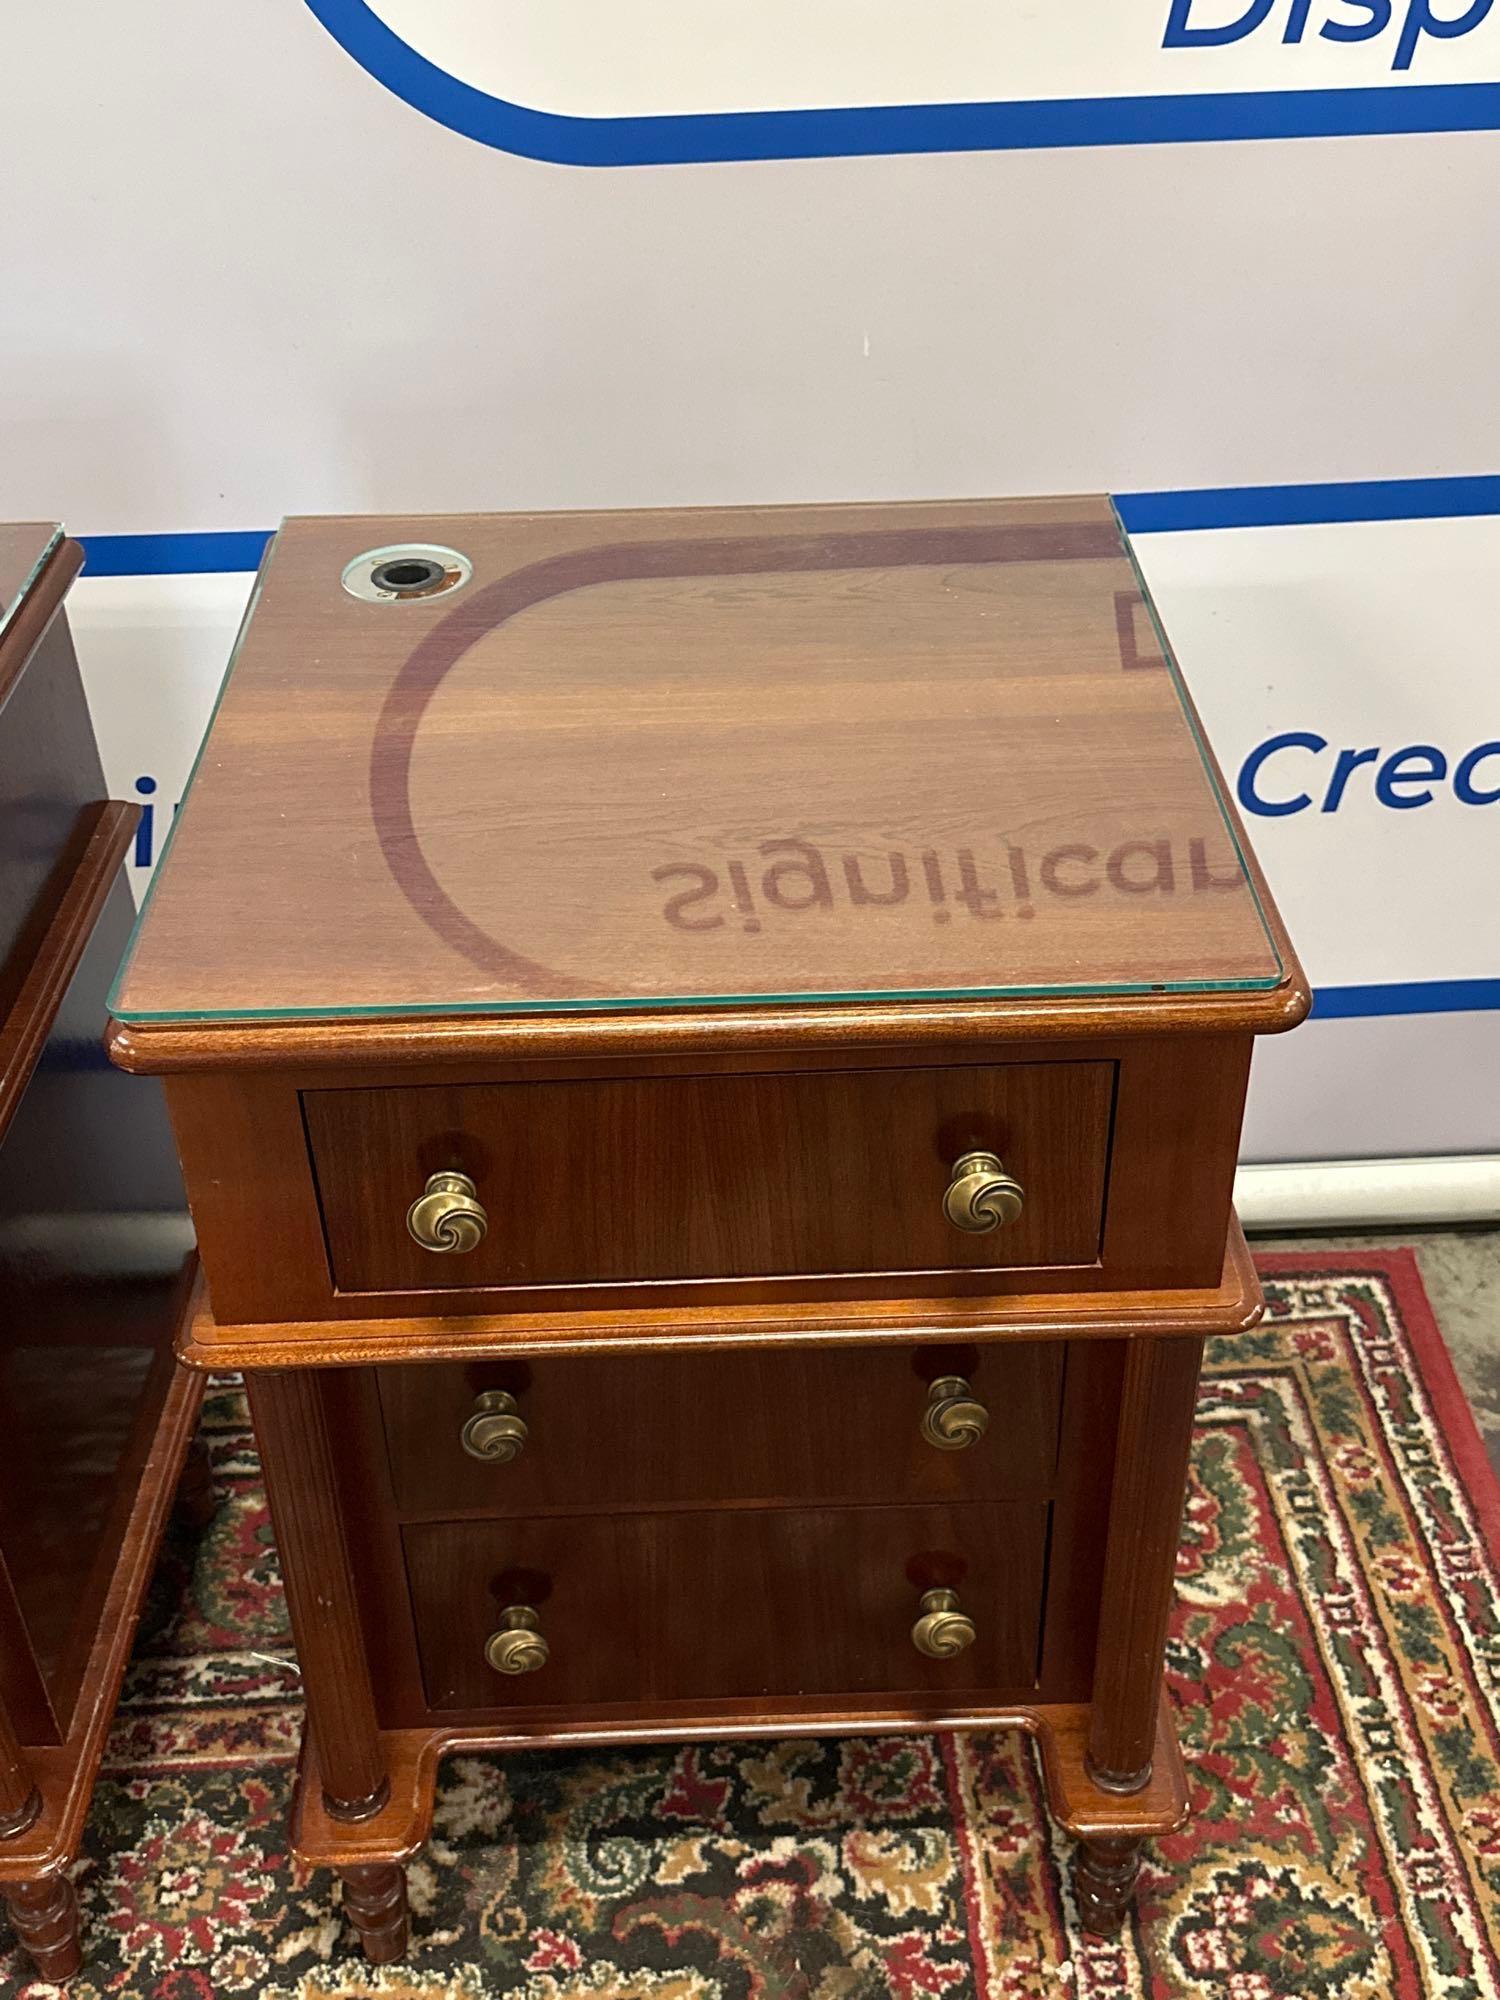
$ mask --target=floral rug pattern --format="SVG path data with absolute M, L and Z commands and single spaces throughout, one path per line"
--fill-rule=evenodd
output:
M 73 2000 L 221 2000 L 378 1996 L 407 2000 L 1044 2000 L 1500 2000 L 1500 1611 L 1494 1554 L 1500 1507 L 1406 1252 L 1375 1255 L 1268 1260 L 1269 1319 L 1256 1333 L 1216 1344 L 1203 1383 L 1168 1670 L 1192 1773 L 1194 1825 L 1149 1853 L 1137 1916 L 1117 1942 L 1089 1939 L 1079 1927 L 1067 1876 L 1068 1842 L 1048 1826 L 1031 1749 L 1008 1734 L 726 1744 L 458 1758 L 446 1765 L 432 1844 L 411 1872 L 414 1945 L 407 1964 L 374 1972 L 358 1956 L 327 1877 L 299 1873 L 285 1849 L 288 1796 L 300 1722 L 298 1688 L 243 1400 L 233 1381 L 213 1384 L 204 1417 L 222 1503 L 211 1530 L 165 1549 L 112 1739 L 78 1873 L 87 1957 Z M 0 1992 L 40 2000 L 59 1991 L 34 1979 L 0 1934 Z

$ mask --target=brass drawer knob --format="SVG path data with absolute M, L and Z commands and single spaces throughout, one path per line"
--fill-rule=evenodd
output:
M 1024 1206 L 1024 1191 L 1020 1183 L 1006 1171 L 999 1157 L 987 1151 L 966 1152 L 954 1164 L 943 1204 L 946 1217 L 955 1226 L 969 1233 L 987 1233 L 1017 1220 Z
M 487 1212 L 478 1200 L 475 1184 L 467 1175 L 451 1172 L 434 1174 L 428 1178 L 423 1194 L 412 1204 L 407 1214 L 407 1227 L 414 1240 L 426 1250 L 441 1254 L 461 1254 L 474 1250 L 484 1240 L 488 1226 Z
M 515 1398 L 505 1391 L 487 1391 L 477 1397 L 472 1412 L 462 1426 L 460 1437 L 463 1450 L 473 1458 L 492 1464 L 506 1464 L 517 1458 L 528 1440 L 529 1428 L 520 1416 Z
M 926 1441 L 938 1450 L 955 1451 L 969 1448 L 983 1437 L 989 1425 L 989 1414 L 984 1404 L 977 1399 L 965 1378 L 951 1376 L 937 1379 L 931 1384 L 928 1403 L 921 1419 L 921 1432 Z
M 912 1628 L 912 1641 L 918 1651 L 931 1659 L 953 1658 L 973 1644 L 977 1635 L 973 1621 L 958 1608 L 959 1601 L 955 1592 L 946 1588 L 927 1591 L 920 1600 L 921 1615 Z
M 538 1614 L 528 1606 L 513 1606 L 503 1612 L 498 1628 L 485 1643 L 485 1659 L 496 1672 L 508 1675 L 519 1675 L 534 1672 L 546 1665 L 549 1657 L 549 1646 L 540 1631 Z

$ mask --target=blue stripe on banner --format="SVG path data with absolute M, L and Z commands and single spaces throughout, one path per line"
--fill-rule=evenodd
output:
M 1500 514 L 1500 475 L 1467 476 L 1148 492 L 1117 496 L 1124 523 L 1132 533 L 1347 523 Z
M 221 573 L 257 570 L 272 530 L 151 534 L 98 535 L 81 537 L 85 552 L 85 573 L 89 577 Z
M 1315 993 L 1312 1014 L 1318 1019 L 1345 1019 L 1474 1011 L 1485 1012 L 1500 1009 L 1500 978 L 1408 982 L 1320 988 Z
M 1131 533 L 1226 529 L 1282 525 L 1310 525 L 1500 514 L 1500 474 L 1449 477 L 1194 489 L 1115 495 L 1121 515 Z M 95 576 L 228 572 L 257 569 L 271 530 L 246 530 L 144 535 L 84 535 L 88 575 Z
M 1477 130 L 1500 128 L 1500 84 L 1481 83 L 939 104 L 624 117 L 586 117 L 543 112 L 486 93 L 428 61 L 381 20 L 366 0 L 306 0 L 314 15 L 357 63 L 410 106 L 465 137 L 529 158 L 574 166 L 618 166 L 920 153 Z

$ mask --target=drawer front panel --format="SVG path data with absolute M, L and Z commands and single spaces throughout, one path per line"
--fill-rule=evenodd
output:
M 303 1100 L 336 1286 L 347 1292 L 393 1292 L 657 1284 L 692 1280 L 989 1270 L 1093 1264 L 1100 1248 L 1114 1065 L 1062 1062 L 899 1071 L 718 1076 L 307 1092 Z M 1027 1191 L 1022 1215 L 989 1234 L 970 1234 L 947 1219 L 943 1201 L 955 1160 L 974 1148 L 994 1152 Z M 460 1254 L 436 1254 L 413 1241 L 404 1218 L 431 1174 L 467 1174 L 490 1219 L 484 1241 Z
M 977 1500 L 1050 1494 L 1055 1472 L 1064 1351 L 1056 1342 L 957 1350 L 850 1349 L 568 1358 L 386 1367 L 377 1372 L 397 1508 L 407 1518 L 476 1514 L 494 1517 L 556 1511 L 743 1502 L 760 1504 Z M 990 1418 L 982 1435 L 962 1449 L 940 1449 L 922 1433 L 932 1382 L 960 1375 Z M 486 1461 L 471 1455 L 461 1440 L 467 1423 L 473 1450 L 485 1445 L 484 1397 L 494 1409 L 497 1391 L 510 1395 L 526 1433 L 516 1456 Z M 511 1429 L 495 1448 L 507 1450 L 516 1440 Z M 967 1435 L 959 1410 L 954 1429 Z
M 1048 1512 L 1045 1502 L 956 1507 L 658 1514 L 407 1527 L 402 1536 L 427 1700 L 435 1711 L 781 1696 L 894 1694 L 943 1702 L 966 1692 L 990 1700 L 1019 1697 L 1036 1685 Z M 951 1659 L 928 1659 L 912 1643 L 924 1591 L 951 1588 L 976 1626 L 974 1643 Z M 518 1604 L 534 1610 L 548 1657 L 539 1669 L 511 1676 L 486 1660 L 486 1642 Z

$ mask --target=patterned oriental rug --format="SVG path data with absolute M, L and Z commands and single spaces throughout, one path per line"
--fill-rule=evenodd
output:
M 1271 1318 L 1256 1334 L 1218 1344 L 1205 1377 L 1169 1667 L 1191 1767 L 1195 1826 L 1155 1850 L 1143 1875 L 1138 1918 L 1118 1943 L 1086 1938 L 1069 1899 L 1065 1842 L 1049 1833 L 1029 1748 L 1010 1735 L 717 1745 L 455 1759 L 447 1767 L 430 1855 L 411 1868 L 415 1944 L 409 1964 L 373 1973 L 357 1955 L 323 1878 L 305 1878 L 288 1861 L 284 1830 L 300 1712 L 272 1545 L 240 1392 L 216 1384 L 206 1416 L 222 1502 L 212 1529 L 165 1552 L 97 1796 L 90 1845 L 79 1867 L 87 1962 L 70 1995 L 130 2000 L 515 1995 L 520 2000 L 1403 2000 L 1500 2000 L 1499 1499 L 1408 1252 L 1268 1259 Z M 0 1991 L 37 2000 L 58 1990 L 26 1980 L 6 1934 Z

